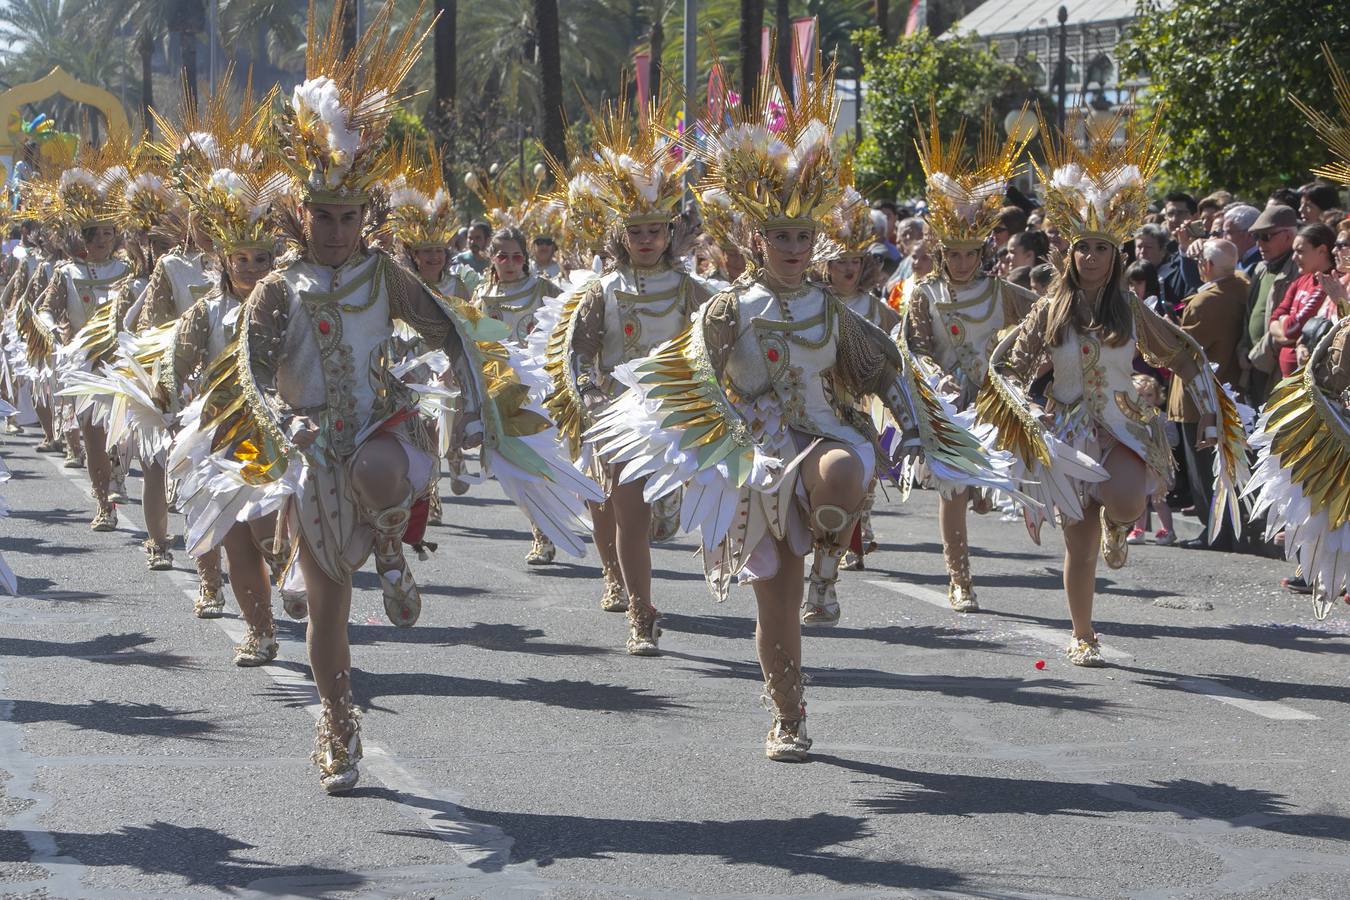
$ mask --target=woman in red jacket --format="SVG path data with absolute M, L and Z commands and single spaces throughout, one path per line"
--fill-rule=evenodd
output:
M 1293 254 L 1301 273 L 1287 288 L 1283 298 L 1272 315 L 1270 330 L 1273 340 L 1279 347 L 1279 364 L 1282 377 L 1290 377 L 1298 367 L 1296 349 L 1304 324 L 1318 312 L 1327 298 L 1326 292 L 1317 276 L 1332 272 L 1335 235 L 1331 228 L 1321 223 L 1314 223 L 1300 229 L 1294 241 Z

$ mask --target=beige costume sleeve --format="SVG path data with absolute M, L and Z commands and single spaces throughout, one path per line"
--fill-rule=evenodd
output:
M 165 273 L 161 261 L 157 261 L 145 289 L 144 299 L 136 323 L 136 329 L 138 333 L 172 320 L 177 317 L 177 308 L 173 298 L 171 281 Z
M 1047 356 L 1046 333 L 1049 321 L 1050 304 L 1048 299 L 1041 299 L 1035 303 L 1031 309 L 1016 327 L 1017 335 L 1005 356 L 1000 359 L 990 360 L 997 371 L 1025 390 L 1035 378 Z
M 567 342 L 567 367 L 578 394 L 583 395 L 591 391 L 604 391 L 599 381 L 602 374 L 599 370 L 600 358 L 605 332 L 604 316 L 605 308 L 605 295 L 602 283 L 597 279 L 588 286 L 575 311 Z

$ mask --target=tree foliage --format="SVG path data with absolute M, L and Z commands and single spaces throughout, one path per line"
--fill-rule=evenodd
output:
M 1288 98 L 1291 93 L 1315 108 L 1334 112 L 1330 80 L 1319 49 L 1326 42 L 1343 67 L 1350 59 L 1350 21 L 1341 2 L 1306 0 L 1295 9 L 1267 0 L 1227 0 L 1223 3 L 1174 3 L 1165 8 L 1155 0 L 1141 0 L 1138 21 L 1121 49 L 1125 73 L 1145 77 L 1152 83 L 1145 100 L 1161 116 L 1160 129 L 1171 145 L 1162 169 L 1165 181 L 1203 191 L 1221 188 L 1257 197 L 1274 187 L 1308 180 L 1308 169 L 1327 161 L 1327 152 Z
M 925 28 L 884 45 L 876 28 L 854 33 L 863 57 L 866 86 L 863 108 L 865 136 L 857 155 L 857 175 L 863 193 L 875 195 L 915 196 L 923 191 L 923 177 L 916 150 L 916 111 L 926 120 L 931 97 L 945 133 L 949 133 L 964 119 L 974 120 L 967 129 L 974 133 L 986 107 L 992 107 L 1000 129 L 1005 113 L 1026 100 L 1029 90 L 1028 78 L 1015 66 L 1002 61 L 975 36 L 952 34 L 935 39 Z

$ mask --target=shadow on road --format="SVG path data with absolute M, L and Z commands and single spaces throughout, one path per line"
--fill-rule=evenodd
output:
M 481 810 L 390 792 L 392 800 L 441 811 L 452 824 L 462 826 L 462 817 L 500 830 L 513 840 L 509 864 L 531 863 L 543 867 L 568 859 L 607 860 L 621 854 L 640 856 L 706 857 L 708 863 L 761 866 L 789 875 L 811 874 L 846 885 L 871 885 L 899 889 L 964 887 L 967 877 L 955 871 L 908 864 L 895 859 L 861 859 L 846 845 L 873 836 L 865 818 L 819 813 L 810 816 L 720 821 L 655 821 Z M 442 836 L 430 828 L 392 832 L 394 836 L 441 840 Z M 498 872 L 509 863 L 495 853 L 479 867 Z M 964 896 L 982 896 L 978 891 L 965 890 Z
M 260 860 L 234 856 L 238 852 L 256 849 L 252 845 L 208 828 L 179 826 L 158 820 L 147 825 L 129 825 L 109 833 L 50 832 L 60 851 L 86 866 L 127 867 L 146 873 L 181 877 L 190 885 L 201 885 L 217 889 L 242 888 L 262 878 L 330 878 L 341 881 L 344 891 L 365 883 L 361 876 L 338 869 L 314 866 L 280 866 Z M 29 862 L 32 852 L 24 841 L 4 841 L 0 844 L 7 852 L 0 853 L 0 862 Z M 313 897 L 333 896 L 329 894 L 306 894 Z M 248 824 L 245 816 L 240 824 Z M 23 832 L 2 832 L 11 835 Z
M 1254 828 L 1298 836 L 1350 841 L 1350 817 L 1324 813 L 1293 813 L 1281 795 L 1267 790 L 1183 779 L 1136 785 L 1113 782 L 1097 783 L 1012 778 L 919 771 L 819 754 L 813 760 L 897 785 L 878 798 L 858 803 L 873 813 L 889 815 L 927 815 L 969 817 L 979 815 L 1060 815 L 1102 818 L 1119 813 L 1158 812 L 1173 815 L 1180 819 L 1221 821 L 1235 827 Z
M 606 648 L 575 644 L 552 643 L 540 640 L 546 633 L 542 630 L 509 623 L 492 624 L 479 622 L 466 627 L 448 626 L 419 626 L 409 629 L 385 625 L 353 625 L 349 627 L 350 643 L 355 646 L 386 643 L 403 645 L 418 644 L 441 646 L 470 646 L 493 651 L 523 653 L 547 656 L 582 656 L 603 655 L 612 652 Z
M 353 696 L 359 705 L 384 710 L 374 699 L 393 696 L 474 697 L 536 703 L 559 708 L 587 711 L 651 713 L 687 708 L 671 698 L 640 688 L 582 680 L 525 678 L 517 681 L 504 681 L 426 673 L 371 673 L 354 669 L 352 677 Z
M 22 638 L 0 638 L 0 655 L 35 658 L 66 657 L 110 665 L 135 665 L 153 668 L 172 669 L 196 668 L 197 664 L 191 657 L 171 652 L 152 652 L 141 649 L 157 640 L 144 633 L 115 634 L 109 634 L 83 641 L 52 641 Z
M 116 702 L 96 700 L 89 703 L 57 703 L 29 700 L 14 700 L 8 720 L 22 724 L 63 722 L 76 728 L 126 736 L 155 736 L 171 738 L 201 739 L 217 730 L 218 726 L 210 721 L 189 717 L 204 710 L 172 710 L 158 704 Z
M 858 668 L 817 668 L 807 665 L 805 669 L 812 689 L 831 688 L 866 688 L 931 693 L 957 698 L 975 698 L 989 702 L 1067 711 L 1102 713 L 1119 708 L 1114 701 L 1074 693 L 1081 685 L 1055 678 L 1035 678 L 928 675 L 913 675 Z M 763 676 L 757 663 L 719 659 L 667 651 L 665 656 L 700 663 L 705 667 L 681 667 L 682 671 L 713 678 L 729 678 L 760 682 Z

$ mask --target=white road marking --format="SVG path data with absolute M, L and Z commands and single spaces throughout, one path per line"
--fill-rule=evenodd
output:
M 1184 689 L 1272 720 L 1285 721 L 1311 721 L 1320 720 L 1318 716 L 1276 701 L 1263 700 L 1219 682 L 1199 677 L 1185 677 L 1176 682 Z
M 1318 716 L 1277 701 L 1263 700 L 1218 682 L 1198 677 L 1185 677 L 1176 683 L 1184 689 L 1269 719 L 1280 721 L 1310 721 L 1319 720 Z M 945 595 L 920 586 L 870 579 L 868 584 L 920 601 L 944 610 L 951 610 Z M 1020 623 L 1012 629 L 1017 633 L 1052 646 L 1061 647 L 1067 642 L 1064 634 L 1043 626 Z M 1104 657 L 1114 660 L 1128 660 L 1134 657 L 1129 653 L 1104 645 L 1101 650 Z

